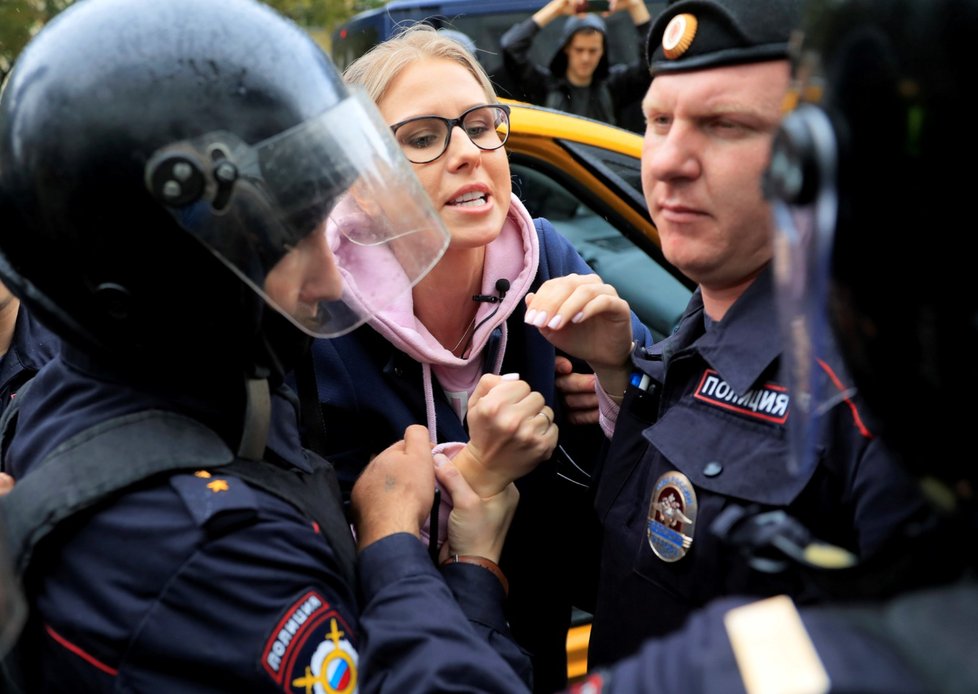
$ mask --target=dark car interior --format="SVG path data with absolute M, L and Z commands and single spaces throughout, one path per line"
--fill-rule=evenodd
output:
M 658 340 L 671 333 L 692 293 L 688 281 L 674 275 L 675 271 L 658 261 L 655 256 L 661 256 L 656 247 L 646 239 L 639 246 L 629 236 L 633 233 L 630 226 L 622 220 L 621 227 L 616 226 L 614 218 L 595 195 L 581 195 L 565 187 L 559 177 L 522 163 L 515 156 L 511 164 L 514 180 L 513 189 L 533 216 L 547 218 L 557 230 L 571 241 L 591 268 L 617 290 Z M 655 249 L 653 255 L 645 246 Z

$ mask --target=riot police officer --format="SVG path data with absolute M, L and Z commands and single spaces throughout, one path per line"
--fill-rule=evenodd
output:
M 370 682 L 371 663 L 360 660 L 361 619 L 372 620 L 371 645 L 408 650 L 399 633 L 404 613 L 439 628 L 422 631 L 417 642 L 449 654 L 481 638 L 466 619 L 417 536 L 433 502 L 434 474 L 426 431 L 419 426 L 381 455 L 361 494 L 359 585 L 354 543 L 340 505 L 332 468 L 300 447 L 294 400 L 281 383 L 311 336 L 336 336 L 366 320 L 362 307 L 409 289 L 445 251 L 448 236 L 371 103 L 348 91 L 323 51 L 297 26 L 252 0 L 89 0 L 67 9 L 38 34 L 19 57 L 0 99 L 0 278 L 63 342 L 63 350 L 18 394 L 16 425 L 3 462 L 18 484 L 2 503 L 18 572 L 23 574 L 31 612 L 8 674 L 29 691 L 351 691 Z M 456 563 L 444 570 L 454 590 L 495 597 L 502 589 L 495 575 L 476 564 Z M 365 298 L 344 288 L 344 269 L 363 262 L 383 263 L 391 279 Z M 507 640 L 501 611 L 472 600 L 484 637 Z M 396 493 L 397 503 L 370 504 L 372 489 Z M 441 689 L 438 679 L 414 677 L 419 688 Z M 470 547 L 452 550 L 479 555 L 477 532 Z M 396 681 L 373 663 L 378 682 Z M 410 662 L 397 675 L 411 679 Z

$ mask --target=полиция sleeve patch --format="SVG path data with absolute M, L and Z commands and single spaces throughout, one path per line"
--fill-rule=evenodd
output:
M 285 692 L 300 692 L 319 691 L 346 694 L 356 691 L 358 680 L 358 656 L 350 628 L 335 609 L 317 592 L 310 590 L 289 606 L 271 632 L 262 651 L 262 667 Z

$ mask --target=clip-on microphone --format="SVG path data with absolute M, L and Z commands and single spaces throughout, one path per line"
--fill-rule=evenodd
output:
M 510 281 L 504 278 L 496 280 L 495 287 L 496 290 L 499 294 L 499 296 L 483 295 L 481 294 L 473 295 L 473 300 L 477 302 L 497 303 L 502 301 L 510 287 Z
M 473 301 L 494 304 L 499 304 L 504 298 L 510 287 L 510 281 L 504 278 L 496 280 L 495 287 L 500 296 L 496 296 L 477 294 L 472 297 Z M 496 306 L 492 311 L 477 324 L 472 329 L 472 335 L 483 325 L 494 317 L 501 306 Z M 468 352 L 468 348 L 463 356 Z

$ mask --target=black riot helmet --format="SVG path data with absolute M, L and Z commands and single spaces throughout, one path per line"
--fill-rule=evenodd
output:
M 977 471 L 970 441 L 978 409 L 971 398 L 978 384 L 978 301 L 973 260 L 966 237 L 975 226 L 971 209 L 978 180 L 973 167 L 978 158 L 978 139 L 972 135 L 970 95 L 978 85 L 978 65 L 973 52 L 978 29 L 978 0 L 840 0 L 811 3 L 794 54 L 796 108 L 787 116 L 775 143 L 766 185 L 777 211 L 776 270 L 792 355 L 819 352 L 835 338 L 847 371 L 875 417 L 874 428 L 921 478 L 932 478 L 961 498 L 973 497 Z M 820 391 L 809 388 L 810 413 L 817 415 Z
M 265 372 L 279 364 L 264 326 L 285 316 L 308 336 L 343 334 L 368 318 L 362 307 L 382 305 L 384 298 L 409 288 L 435 263 L 449 238 L 372 103 L 347 89 L 327 56 L 299 27 L 253 0 L 84 0 L 61 13 L 36 36 L 18 58 L 0 100 L 0 278 L 45 322 L 72 346 L 100 357 L 144 364 Z M 296 248 L 315 239 L 325 262 L 343 277 L 322 297 L 280 288 Z M 390 281 L 378 287 L 350 287 L 348 267 L 380 257 L 390 269 Z

